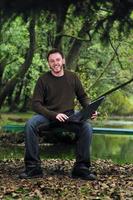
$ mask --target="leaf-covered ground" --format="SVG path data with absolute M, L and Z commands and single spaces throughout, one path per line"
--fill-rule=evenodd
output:
M 23 167 L 23 161 L 21 160 L 0 161 L 0 199 L 5 200 L 15 199 L 34 200 L 52 199 L 65 200 L 87 199 L 89 200 L 93 199 L 110 200 L 133 200 L 133 164 L 129 164 L 121 165 L 115 164 L 111 161 L 99 160 L 92 162 L 92 170 L 97 173 L 97 181 L 85 181 L 78 179 L 79 180 L 72 179 L 70 175 L 74 160 L 49 159 L 42 162 L 44 173 L 44 177 L 38 179 L 20 180 L 17 176 Z

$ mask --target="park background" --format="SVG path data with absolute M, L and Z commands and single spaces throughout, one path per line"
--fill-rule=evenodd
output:
M 96 98 L 112 88 L 117 86 L 133 78 L 133 12 L 133 3 L 131 0 L 125 1 L 92 1 L 88 0 L 82 1 L 69 1 L 59 0 L 46 2 L 40 1 L 26 1 L 25 3 L 20 0 L 11 2 L 2 0 L 0 6 L 0 102 L 1 150 L 1 162 L 10 160 L 16 162 L 15 160 L 23 157 L 24 150 L 23 146 L 16 147 L 17 143 L 23 142 L 23 133 L 20 138 L 16 133 L 3 133 L 2 127 L 11 124 L 17 124 L 21 125 L 34 114 L 31 108 L 31 102 L 34 86 L 39 76 L 48 70 L 48 66 L 46 58 L 47 52 L 53 48 L 59 48 L 64 52 L 66 60 L 66 68 L 76 72 L 80 78 L 84 86 L 87 93 L 92 100 Z M 133 129 L 133 83 L 130 84 L 108 96 L 99 109 L 100 114 L 98 120 L 93 122 L 94 126 L 107 127 L 128 128 Z M 132 140 L 132 136 L 125 136 L 121 135 L 117 136 L 96 136 L 93 145 L 93 159 L 101 164 L 113 165 L 110 159 L 117 163 L 133 163 L 132 154 L 133 149 Z M 52 158 L 73 159 L 73 151 L 70 147 L 64 148 L 57 146 L 56 150 L 52 146 Z M 107 184 L 103 186 L 103 194 L 96 192 L 97 198 L 101 195 L 112 198 L 111 194 L 117 196 L 123 195 L 115 190 L 111 193 L 105 192 Z M 84 187 L 80 193 L 81 197 L 89 194 Z M 51 158 L 50 150 L 48 146 L 48 155 L 44 158 Z M 76 109 L 80 109 L 80 106 L 75 101 Z M 55 192 L 54 189 L 46 191 L 49 193 Z M 104 161 L 98 161 L 98 159 L 107 159 Z M 10 143 L 16 143 L 13 147 Z M 9 195 L 12 199 L 12 191 Z M 131 195 L 128 189 L 129 198 Z M 116 171 L 121 172 L 121 170 L 116 169 Z M 25 191 L 23 195 L 28 195 Z M 127 194 L 123 192 L 125 198 Z M 58 196 L 61 195 L 62 189 Z

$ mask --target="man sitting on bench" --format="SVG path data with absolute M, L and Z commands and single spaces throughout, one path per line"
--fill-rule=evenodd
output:
M 39 154 L 38 133 L 38 127 L 45 124 L 47 128 L 51 127 L 54 123 L 54 127 L 62 127 L 69 131 L 75 132 L 77 140 L 76 145 L 76 160 L 72 170 L 72 178 L 79 178 L 87 180 L 95 180 L 96 176 L 90 171 L 90 148 L 92 137 L 92 129 L 89 123 L 85 120 L 80 123 L 76 123 L 68 118 L 75 115 L 74 106 L 74 101 L 76 97 L 79 102 L 84 109 L 89 105 L 90 101 L 85 92 L 81 83 L 79 79 L 75 73 L 64 69 L 65 59 L 63 54 L 60 50 L 54 49 L 48 53 L 47 58 L 48 63 L 50 70 L 41 76 L 38 80 L 35 87 L 33 97 L 33 109 L 37 114 L 27 121 L 25 128 L 25 156 L 24 160 L 25 164 L 25 171 L 18 176 L 21 178 L 28 178 L 43 177 L 43 172 L 41 166 L 41 162 Z M 93 112 L 91 117 L 92 119 L 97 116 L 97 112 Z

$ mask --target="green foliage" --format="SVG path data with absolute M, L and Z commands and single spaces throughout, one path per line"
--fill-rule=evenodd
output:
M 26 50 L 26 49 L 28 46 L 29 40 L 28 36 L 27 27 L 23 22 L 22 18 L 21 17 L 18 17 L 8 25 L 6 23 L 2 30 L 2 40 L 0 44 L 1 60 L 6 58 L 6 67 L 4 71 L 3 78 L 3 79 L 5 82 L 13 76 L 18 70 L 20 66 L 24 61 L 24 57 Z
M 109 109 L 110 113 L 116 115 L 116 114 L 119 115 L 132 115 L 133 113 L 133 106 L 130 101 L 129 98 L 120 91 L 117 92 L 112 95 L 111 94 L 110 101 L 110 106 L 108 106 L 108 111 Z

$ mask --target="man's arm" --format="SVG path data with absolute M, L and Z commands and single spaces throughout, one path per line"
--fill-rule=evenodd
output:
M 56 117 L 58 113 L 57 113 L 53 111 L 51 111 L 44 106 L 45 91 L 45 87 L 42 82 L 41 78 L 39 78 L 36 84 L 33 95 L 32 103 L 32 107 L 33 111 L 34 111 L 39 114 L 43 115 L 49 118 L 50 119 L 56 119 Z
M 75 90 L 77 98 L 83 108 L 85 108 L 89 105 L 90 101 L 90 99 L 86 93 L 83 87 L 81 82 L 77 76 L 76 74 L 75 77 Z
M 91 102 L 89 97 L 87 95 L 83 87 L 81 82 L 77 76 L 76 77 L 76 92 L 77 98 L 79 101 L 83 108 L 87 108 L 87 107 L 90 103 Z M 92 120 L 96 118 L 98 114 L 96 110 L 92 115 L 91 120 L 92 118 Z

